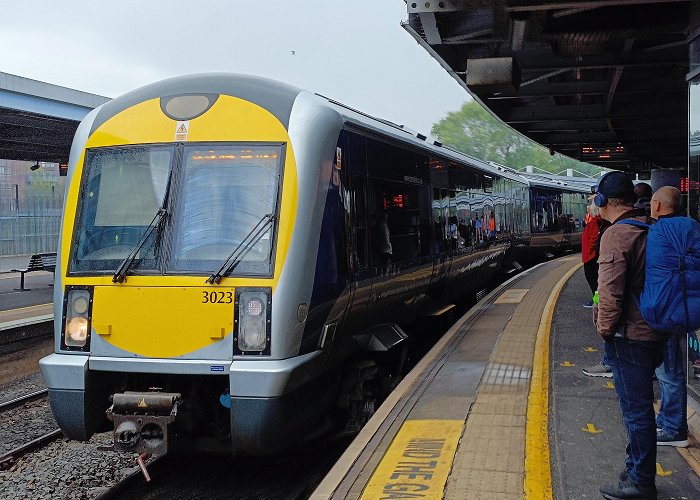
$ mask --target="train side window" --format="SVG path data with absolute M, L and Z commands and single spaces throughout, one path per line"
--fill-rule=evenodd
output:
M 404 150 L 389 144 L 372 139 L 367 139 L 367 162 L 368 172 L 367 195 L 367 208 L 368 232 L 372 257 L 371 262 L 378 274 L 389 274 L 399 269 L 403 269 L 418 265 L 421 256 L 428 255 L 430 250 L 425 248 L 426 238 L 424 234 L 429 227 L 429 194 L 428 161 L 426 157 L 416 152 Z
M 354 243 L 353 265 L 359 270 L 367 269 L 369 262 L 367 216 L 366 169 L 366 137 L 350 132 L 345 136 L 341 136 L 341 141 L 347 137 L 347 146 L 343 160 L 345 173 L 351 180 L 348 186 L 346 186 L 352 207 L 352 216 L 351 230 L 353 234 L 351 239 Z
M 557 232 L 563 229 L 562 224 L 563 213 L 562 204 L 562 198 L 561 194 L 557 192 L 539 188 L 532 188 L 532 229 L 536 232 Z
M 433 188 L 432 217 L 434 228 L 434 246 L 435 254 L 440 255 L 447 253 L 449 249 L 448 238 L 447 219 L 449 215 L 449 191 L 443 189 Z
M 448 230 L 451 249 L 458 254 L 467 252 L 473 245 L 476 239 L 476 220 L 482 216 L 473 202 L 472 193 L 480 189 L 481 184 L 479 175 L 476 171 L 455 163 L 449 163 L 450 193 L 450 212 Z
M 367 235 L 368 231 L 367 224 L 367 216 L 366 209 L 367 205 L 366 194 L 366 178 L 358 176 L 353 176 L 352 187 L 351 186 L 354 210 L 354 223 L 355 243 L 356 265 L 359 270 L 368 268 L 368 240 Z

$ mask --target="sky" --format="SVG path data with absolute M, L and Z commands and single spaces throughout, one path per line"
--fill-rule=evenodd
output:
M 0 25 L 0 71 L 109 97 L 113 97 L 155 81 L 179 75 L 214 71 L 251 74 L 279 80 L 332 98 L 367 113 L 402 124 L 419 132 L 429 133 L 432 126 L 450 111 L 458 110 L 471 97 L 399 24 L 407 19 L 405 0 L 260 0 L 252 1 L 230 0 L 101 0 L 22 0 L 3 3 Z

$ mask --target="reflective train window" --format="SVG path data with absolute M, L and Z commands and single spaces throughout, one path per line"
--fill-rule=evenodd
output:
M 350 237 L 353 242 L 352 249 L 353 249 L 352 264 L 360 271 L 367 270 L 369 257 L 368 244 L 367 216 L 366 211 L 367 204 L 366 193 L 366 138 L 353 133 L 342 132 L 340 142 L 347 140 L 347 146 L 343 156 L 344 167 L 343 172 L 350 180 L 346 187 L 352 210 L 350 214 L 352 220 L 350 226 L 352 232 Z
M 476 229 L 476 219 L 481 216 L 474 198 L 473 193 L 480 189 L 481 183 L 480 176 L 476 171 L 454 163 L 449 163 L 450 183 L 450 214 L 448 232 L 452 251 L 458 254 L 468 252 L 477 240 Z
M 534 188 L 531 190 L 532 202 L 532 211 L 531 218 L 532 230 L 536 232 L 557 232 L 561 230 L 566 226 L 562 224 L 563 213 L 562 208 L 562 197 L 561 193 L 540 188 Z
M 244 273 L 269 274 L 271 270 L 271 256 L 274 224 L 270 224 L 264 217 L 275 213 L 281 160 L 283 152 L 280 145 L 237 144 L 227 145 L 187 146 L 183 153 L 182 189 L 172 235 L 172 255 L 169 269 L 176 271 L 214 272 L 239 245 L 243 245 L 239 253 L 237 271 Z
M 367 166 L 368 170 L 367 193 L 367 212 L 372 255 L 372 264 L 379 274 L 386 274 L 397 268 L 403 268 L 415 265 L 421 256 L 430 255 L 430 191 L 427 157 L 415 152 L 403 150 L 373 139 L 367 139 Z
M 113 270 L 132 250 L 144 234 L 163 203 L 175 148 L 171 146 L 131 146 L 127 147 L 103 148 L 88 150 L 85 162 L 85 168 L 74 236 L 74 244 L 70 266 L 71 271 Z M 146 269 L 156 269 L 153 244 L 155 231 L 143 246 L 132 267 Z

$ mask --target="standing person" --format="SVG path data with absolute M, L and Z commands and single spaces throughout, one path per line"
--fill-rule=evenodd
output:
M 620 220 L 627 219 L 650 223 L 643 209 L 634 209 L 635 198 L 633 182 L 623 172 L 614 171 L 604 175 L 599 181 L 594 202 L 600 209 L 600 215 L 612 224 L 601 237 L 598 284 L 599 302 L 594 308 L 594 319 L 598 333 L 605 341 L 605 354 L 612 369 L 614 383 L 628 437 L 625 468 L 619 477 L 619 482 L 602 486 L 600 491 L 606 499 L 656 499 L 655 477 L 656 473 L 656 434 L 653 381 L 654 371 L 662 359 L 665 336 L 651 329 L 643 319 L 635 300 L 643 291 L 646 247 L 646 230 L 630 224 L 618 224 Z
M 600 215 L 599 208 L 592 203 L 592 196 L 591 201 L 587 208 L 587 221 L 582 236 L 582 258 L 585 278 L 591 290 L 591 298 L 597 290 L 598 272 L 598 261 L 600 242 L 600 237 L 605 228 L 608 224 Z M 589 308 L 593 308 L 593 300 L 592 299 L 583 306 Z
M 380 215 L 379 229 L 379 243 L 380 265 L 380 271 L 383 276 L 390 273 L 393 251 L 390 237 L 389 220 L 388 213 L 385 212 Z
M 600 216 L 599 209 L 593 202 L 593 195 L 590 199 L 591 203 L 587 208 L 587 213 L 588 221 L 584 229 L 582 237 L 582 255 L 584 274 L 591 290 L 591 300 L 582 306 L 588 308 L 593 308 L 593 297 L 598 289 L 598 260 L 600 248 L 600 240 L 603 232 L 609 224 Z M 606 358 L 604 350 L 602 361 L 594 365 L 583 368 L 584 375 L 591 377 L 601 377 L 612 378 L 612 370 L 609 363 Z
M 640 208 L 645 210 L 647 216 L 651 216 L 651 210 L 650 203 L 652 196 L 652 187 L 647 183 L 641 182 L 636 184 L 634 188 L 635 195 L 637 199 L 635 204 L 635 208 Z
M 661 400 L 660 409 L 656 419 L 657 433 L 657 446 L 687 447 L 689 443 L 687 436 L 688 432 L 687 419 L 687 394 L 685 368 L 686 360 L 683 349 L 685 342 L 680 342 L 680 335 L 670 334 L 666 343 L 664 353 L 664 361 L 657 367 L 655 372 L 660 386 Z M 681 193 L 677 188 L 666 186 L 657 190 L 651 198 L 650 203 L 651 217 L 657 220 L 664 218 L 681 216 Z

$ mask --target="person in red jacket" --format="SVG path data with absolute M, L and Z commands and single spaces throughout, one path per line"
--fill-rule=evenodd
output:
M 610 225 L 600 216 L 599 209 L 592 201 L 595 196 L 593 194 L 589 199 L 590 203 L 587 208 L 586 223 L 582 237 L 582 258 L 585 278 L 588 283 L 591 290 L 592 297 L 598 289 L 598 259 L 600 251 L 600 240 L 604 230 Z M 586 376 L 612 378 L 612 370 L 607 362 L 605 355 L 603 355 L 603 359 L 597 364 L 583 368 L 583 372 Z M 591 300 L 583 306 L 589 308 L 593 308 L 593 300 Z
M 598 261 L 600 242 L 600 238 L 604 230 L 609 224 L 600 216 L 598 207 L 591 203 L 587 208 L 587 221 L 582 236 L 582 258 L 585 278 L 588 283 L 591 290 L 591 298 L 597 290 L 598 274 Z M 589 308 L 593 308 L 593 300 L 591 300 L 583 306 Z

